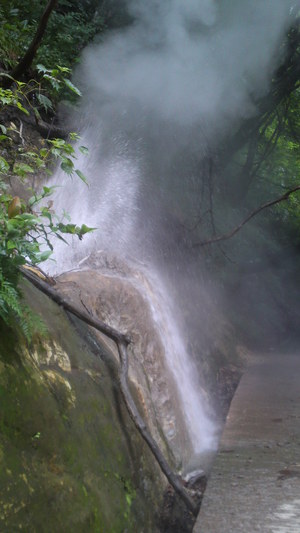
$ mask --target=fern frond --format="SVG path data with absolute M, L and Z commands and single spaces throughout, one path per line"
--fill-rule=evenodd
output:
M 31 342 L 34 336 L 38 334 L 42 336 L 46 336 L 47 330 L 46 325 L 40 317 L 30 309 L 28 305 L 23 301 L 21 292 L 16 285 L 12 281 L 7 279 L 0 266 L 0 317 L 5 323 L 11 327 L 17 326 L 28 342 Z
M 12 313 L 15 315 L 21 317 L 22 311 L 20 300 L 20 295 L 18 289 L 9 281 L 5 278 L 0 270 L 0 301 L 1 315 L 4 320 L 6 316 L 8 316 Z
M 38 334 L 40 336 L 46 336 L 48 330 L 47 329 L 46 325 L 40 316 L 29 308 L 28 305 L 21 301 L 22 309 L 22 313 L 19 319 L 19 323 L 21 330 L 25 337 L 28 342 L 31 342 L 34 336 Z

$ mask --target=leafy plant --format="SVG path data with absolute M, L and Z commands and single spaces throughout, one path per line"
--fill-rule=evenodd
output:
M 28 183 L 28 177 L 42 171 L 52 173 L 48 168 L 59 162 L 63 171 L 70 175 L 75 174 L 86 183 L 86 179 L 83 173 L 75 167 L 76 154 L 72 142 L 80 139 L 76 133 L 71 133 L 68 140 L 60 139 L 52 139 L 44 142 L 44 147 L 29 150 L 22 145 L 12 160 L 4 156 L 4 151 L 0 157 L 0 316 L 9 326 L 17 320 L 23 333 L 30 340 L 38 317 L 32 318 L 32 313 L 22 300 L 19 287 L 20 273 L 20 266 L 27 264 L 37 265 L 48 259 L 51 255 L 53 250 L 53 237 L 65 241 L 65 234 L 76 235 L 80 239 L 93 229 L 85 225 L 78 226 L 68 220 L 64 213 L 60 218 L 52 209 L 52 201 L 47 201 L 53 193 L 55 187 L 43 186 L 41 191 L 31 190 L 31 196 L 26 200 L 12 194 L 8 186 L 8 181 L 12 176 Z M 33 111 L 37 118 L 40 110 L 32 103 L 31 97 L 33 90 L 38 96 L 37 101 L 44 106 L 50 106 L 51 102 L 43 93 L 40 83 L 25 84 L 15 80 L 14 89 L 0 89 L 0 110 L 12 106 L 26 115 Z M 65 83 L 72 91 L 79 92 L 65 76 L 70 70 L 61 68 L 50 70 L 43 68 L 43 76 L 52 83 Z M 11 134 L 16 130 L 12 124 L 8 127 L 4 124 L 0 124 L 0 147 L 12 142 Z M 87 148 L 83 146 L 78 148 L 83 153 L 87 154 Z
M 300 158 L 299 136 L 300 132 L 300 121 L 299 104 L 300 88 L 296 88 L 293 94 L 281 105 L 277 107 L 274 113 L 270 116 L 269 123 L 260 129 L 260 135 L 253 167 L 253 174 L 255 178 L 252 189 L 254 195 L 258 193 L 266 198 L 270 198 L 270 190 L 279 196 L 298 185 L 300 176 L 299 170 Z M 284 240 L 287 234 L 296 243 L 300 242 L 299 224 L 300 220 L 300 204 L 299 193 L 290 196 L 287 202 L 277 204 L 272 211 L 272 217 Z
M 48 69 L 42 64 L 38 64 L 36 68 L 38 72 L 41 76 L 43 81 L 47 83 L 50 90 L 53 95 L 53 93 L 57 96 L 61 94 L 66 95 L 66 90 L 74 96 L 81 96 L 80 90 L 73 84 L 69 78 L 71 72 L 71 68 L 63 67 L 57 64 L 56 68 Z M 40 92 L 38 97 L 39 102 L 45 109 L 52 108 L 52 105 L 48 98 L 45 103 L 45 98 Z

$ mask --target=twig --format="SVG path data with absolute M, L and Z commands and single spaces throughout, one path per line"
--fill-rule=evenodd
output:
M 146 442 L 158 462 L 161 469 L 170 483 L 186 504 L 190 511 L 191 511 L 196 515 L 199 509 L 198 505 L 194 502 L 183 486 L 180 477 L 173 472 L 161 452 L 156 442 L 151 435 L 138 411 L 129 389 L 128 384 L 128 354 L 126 346 L 121 342 L 117 343 L 121 363 L 120 374 L 120 387 L 124 402 L 130 416 L 141 435 Z
M 21 119 L 19 117 L 20 127 L 20 128 L 18 132 L 19 135 L 23 146 L 25 145 L 25 141 L 23 135 L 23 123 Z
M 265 209 L 277 204 L 288 199 L 290 195 L 299 190 L 300 190 L 300 184 L 294 188 L 288 191 L 280 197 L 274 200 L 268 202 L 264 204 L 257 208 L 253 211 L 237 226 L 230 232 L 222 235 L 217 236 L 207 240 L 198 242 L 193 244 L 192 247 L 202 247 L 211 244 L 230 239 L 231 238 L 242 229 L 242 227 L 254 217 L 258 214 Z
M 117 343 L 122 341 L 127 346 L 130 342 L 129 336 L 121 333 L 98 319 L 92 317 L 85 312 L 81 310 L 61 295 L 57 290 L 50 286 L 42 280 L 38 278 L 31 272 L 30 273 L 26 268 L 20 268 L 23 275 L 27 279 L 37 288 L 52 299 L 59 305 L 85 322 L 89 325 L 99 330 Z

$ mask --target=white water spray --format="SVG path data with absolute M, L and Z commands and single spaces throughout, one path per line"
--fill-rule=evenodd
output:
M 151 290 L 147 289 L 143 291 L 151 307 L 152 315 L 164 344 L 165 354 L 168 367 L 174 378 L 177 385 L 183 411 L 190 440 L 195 454 L 199 454 L 205 451 L 215 449 L 216 445 L 216 429 L 215 425 L 208 416 L 205 394 L 200 385 L 197 367 L 187 351 L 181 332 L 181 328 L 175 317 L 174 303 L 171 296 L 167 293 L 161 278 L 154 270 L 147 273 L 147 280 L 150 284 Z
M 97 165 L 89 163 L 84 170 L 89 180 L 93 176 L 89 188 L 77 180 L 72 183 L 72 194 L 67 194 L 70 184 L 59 170 L 52 179 L 53 184 L 61 182 L 65 189 L 59 189 L 54 199 L 56 212 L 66 210 L 77 223 L 88 223 L 99 228 L 96 232 L 85 237 L 81 243 L 74 239 L 70 244 L 72 248 L 66 249 L 65 243 L 57 242 L 55 248 L 55 256 L 56 264 L 49 265 L 49 270 L 53 273 L 60 273 L 67 270 L 79 269 L 86 255 L 100 248 L 123 258 L 136 251 L 135 261 L 139 259 L 138 239 L 136 233 L 140 230 L 135 220 L 138 210 L 139 188 L 139 178 L 136 165 L 127 161 L 118 159 L 98 167 L 96 186 L 94 181 Z M 167 294 L 162 277 L 148 258 L 147 265 L 138 266 L 135 285 L 149 304 L 153 319 L 163 344 L 167 366 L 174 378 L 178 391 L 187 430 L 194 454 L 200 454 L 205 451 L 215 449 L 217 441 L 216 428 L 208 413 L 207 399 L 200 383 L 197 367 L 187 351 L 181 330 L 182 326 L 176 316 L 176 306 L 171 294 Z M 78 155 L 78 163 L 84 164 L 83 156 Z M 138 270 L 143 274 L 139 277 Z
M 230 128 L 235 128 L 240 119 L 255 114 L 255 98 L 264 95 L 279 55 L 278 47 L 291 15 L 291 2 L 285 0 L 248 0 L 228 2 L 213 0 L 195 0 L 159 2 L 155 0 L 127 0 L 130 12 L 135 19 L 135 23 L 108 35 L 101 45 L 91 46 L 84 54 L 78 77 L 85 95 L 81 111 L 83 141 L 90 149 L 89 163 L 82 166 L 90 184 L 89 189 L 74 180 L 70 192 L 59 190 L 55 203 L 55 211 L 66 210 L 74 222 L 97 227 L 99 231 L 85 237 L 83 243 L 77 243 L 72 252 L 61 247 L 56 248 L 56 259 L 60 270 L 77 267 L 82 259 L 93 250 L 108 250 L 118 257 L 134 257 L 136 261 L 145 263 L 152 290 L 147 296 L 163 340 L 168 365 L 176 380 L 193 448 L 197 453 L 215 445 L 215 429 L 205 409 L 196 366 L 188 353 L 183 320 L 187 304 L 194 326 L 200 319 L 199 307 L 201 303 L 196 278 L 200 273 L 194 258 L 183 245 L 184 238 L 180 226 L 182 220 L 195 220 L 199 199 L 194 185 L 199 185 L 199 163 Z M 58 174 L 52 181 L 58 184 L 62 177 Z M 168 295 L 164 281 L 167 277 Z

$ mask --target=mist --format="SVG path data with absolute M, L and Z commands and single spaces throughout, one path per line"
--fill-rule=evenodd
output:
M 199 215 L 200 196 L 207 171 L 203 162 L 224 139 L 235 131 L 242 119 L 257 114 L 256 100 L 268 92 L 274 70 L 284 57 L 283 36 L 293 19 L 293 2 L 284 0 L 233 0 L 229 2 L 219 2 L 212 0 L 170 0 L 166 2 L 138 0 L 127 0 L 128 10 L 134 21 L 127 27 L 106 33 L 102 43 L 89 46 L 84 52 L 74 80 L 82 87 L 84 96 L 73 126 L 81 130 L 82 142 L 90 148 L 88 161 L 79 154 L 78 166 L 84 170 L 89 182 L 88 190 L 82 183 L 74 181 L 72 185 L 73 193 L 71 197 L 59 191 L 56 206 L 67 211 L 75 221 L 98 228 L 97 232 L 76 246 L 75 257 L 77 262 L 92 248 L 110 249 L 121 255 L 131 256 L 143 261 L 158 262 L 168 274 L 170 266 L 177 271 L 191 238 L 186 228 L 191 227 Z M 193 252 L 189 261 L 184 260 L 184 270 L 195 269 L 199 273 L 199 268 L 194 266 Z M 56 183 L 64 182 L 64 178 L 60 175 L 53 178 Z
M 173 309 L 173 326 L 180 334 L 192 365 L 199 362 L 217 328 L 214 313 L 219 300 L 218 292 L 205 276 L 198 253 L 191 246 L 191 236 L 187 230 L 199 212 L 199 193 L 205 175 L 204 160 L 227 136 L 235 131 L 242 120 L 257 113 L 256 101 L 268 92 L 274 71 L 284 56 L 283 37 L 293 18 L 292 2 L 285 0 L 235 0 L 224 2 L 209 0 L 170 0 L 163 2 L 156 0 L 128 0 L 128 10 L 134 21 L 125 28 L 108 32 L 100 43 L 89 46 L 83 53 L 75 78 L 84 95 L 75 126 L 81 130 L 82 144 L 88 146 L 90 154 L 87 161 L 79 153 L 77 164 L 87 176 L 89 187 L 77 181 L 72 183 L 72 195 L 59 189 L 55 202 L 55 210 L 65 209 L 74 221 L 98 228 L 96 232 L 75 245 L 71 253 L 58 248 L 56 255 L 60 269 L 76 268 L 90 252 L 104 250 L 146 269 L 154 280 L 158 275 L 163 287 L 162 293 L 167 294 L 167 309 Z M 59 171 L 53 179 L 55 183 L 64 182 Z M 198 373 L 191 366 L 190 374 Z M 214 433 L 208 421 L 209 432 Z M 213 446 L 213 436 L 208 442 Z
M 116 112 L 127 113 L 137 108 L 140 122 L 146 117 L 188 128 L 201 124 L 206 136 L 224 131 L 224 127 L 232 121 L 255 113 L 255 99 L 267 91 L 275 66 L 281 60 L 279 47 L 283 34 L 291 20 L 291 8 L 286 0 L 252 0 L 221 2 L 209 0 L 190 0 L 183 2 L 172 0 L 165 2 L 133 0 L 128 2 L 130 14 L 136 19 L 131 26 L 108 36 L 100 46 L 90 47 L 83 56 L 82 78 L 89 87 L 88 92 L 95 106 L 95 99 L 103 108 L 113 105 Z M 132 119 L 126 116 L 131 125 Z M 133 123 L 138 119 L 134 115 Z
M 243 118 L 255 115 L 257 99 L 267 93 L 275 69 L 285 52 L 282 46 L 283 35 L 292 19 L 292 3 L 285 0 L 252 0 L 221 2 L 209 0 L 168 1 L 163 3 L 156 1 L 128 0 L 128 9 L 133 19 L 132 24 L 120 30 L 108 32 L 101 43 L 88 47 L 84 53 L 75 79 L 82 88 L 84 95 L 80 113 L 81 119 L 76 115 L 76 128 L 79 122 L 83 140 L 90 148 L 89 168 L 85 169 L 90 183 L 90 197 L 82 211 L 92 213 L 92 225 L 102 229 L 108 220 L 99 213 L 110 209 L 116 231 L 109 237 L 127 248 L 135 225 L 145 224 L 138 216 L 141 210 L 152 219 L 155 228 L 151 228 L 152 240 L 159 236 L 162 232 L 158 219 L 165 208 L 183 223 L 193 220 L 198 210 L 199 169 L 201 162 L 228 134 L 233 132 Z M 114 195 L 116 200 L 108 208 L 107 196 Z M 99 195 L 95 196 L 94 187 L 100 186 Z M 123 174 L 120 180 L 115 176 L 119 173 Z

